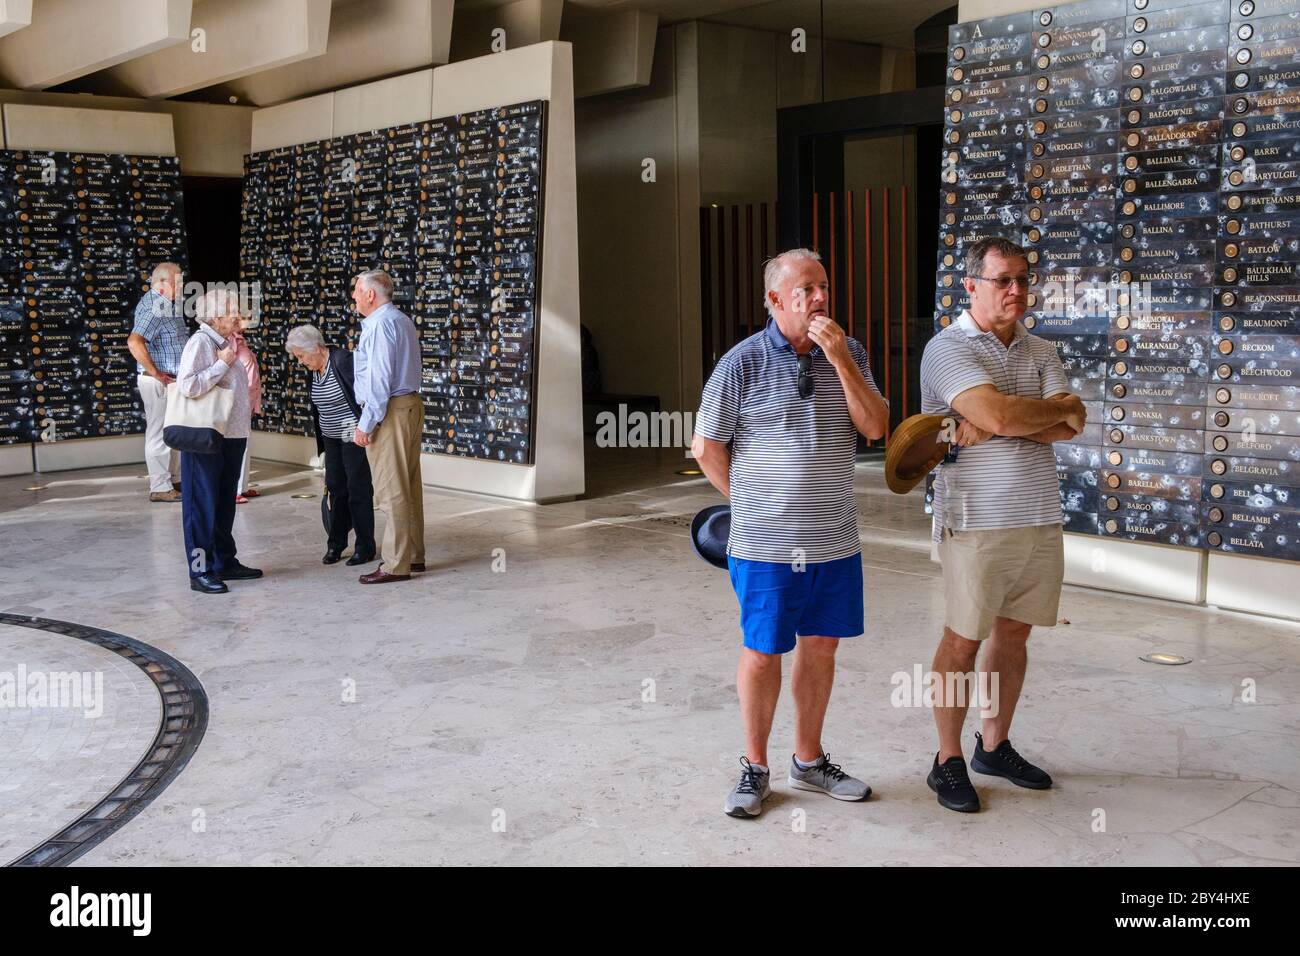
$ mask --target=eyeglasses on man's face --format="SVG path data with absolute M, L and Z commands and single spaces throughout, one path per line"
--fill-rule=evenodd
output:
M 1030 280 L 1028 275 L 1021 276 L 997 276 L 993 277 L 977 276 L 971 276 L 974 280 L 987 282 L 991 284 L 1000 291 L 1005 291 L 1010 288 L 1013 284 L 1018 288 L 1027 290 L 1030 284 Z
M 798 371 L 797 386 L 800 397 L 805 399 L 810 398 L 814 394 L 815 382 L 812 372 L 812 364 L 813 358 L 811 354 L 801 354 L 796 356 L 798 364 Z

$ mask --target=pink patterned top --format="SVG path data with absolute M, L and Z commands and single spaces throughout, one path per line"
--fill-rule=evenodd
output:
M 231 336 L 230 343 L 235 349 L 238 360 L 244 368 L 247 378 L 252 414 L 257 415 L 261 414 L 262 387 L 260 379 L 260 373 L 256 356 L 248 346 L 242 332 L 236 331 Z

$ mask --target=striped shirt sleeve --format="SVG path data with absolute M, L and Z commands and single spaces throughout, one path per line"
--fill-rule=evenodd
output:
M 1041 396 L 1044 400 L 1055 395 L 1069 391 L 1068 381 L 1057 350 L 1049 345 L 1045 352 L 1044 358 L 1040 368 Z
M 741 394 L 741 381 L 740 364 L 734 353 L 728 353 L 719 361 L 704 388 L 700 408 L 695 421 L 694 433 L 704 438 L 728 444 L 734 436 L 739 415 Z
M 874 380 L 868 355 L 865 348 L 857 338 L 847 337 L 848 348 L 856 364 L 870 388 L 878 395 L 883 396 Z
M 920 375 L 922 381 L 927 383 L 950 409 L 955 398 L 967 390 L 983 385 L 996 385 L 972 351 L 956 337 L 949 335 L 939 335 L 932 339 L 924 350 Z

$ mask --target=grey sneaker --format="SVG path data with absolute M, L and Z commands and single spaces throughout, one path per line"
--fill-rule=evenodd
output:
M 789 785 L 800 790 L 823 792 L 838 800 L 849 801 L 863 801 L 871 795 L 871 788 L 863 782 L 854 778 L 842 771 L 841 767 L 830 762 L 828 754 L 823 754 L 819 762 L 807 770 L 801 769 L 792 757 L 788 781 Z
M 759 816 L 762 811 L 762 800 L 771 794 L 770 773 L 767 769 L 760 769 L 746 758 L 741 756 L 740 761 L 743 768 L 739 782 L 728 796 L 724 806 L 724 812 L 729 816 L 743 818 L 751 818 Z

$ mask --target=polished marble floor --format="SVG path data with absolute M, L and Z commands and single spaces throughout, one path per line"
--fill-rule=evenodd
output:
M 13 696 L 0 709 L 0 865 L 33 848 L 105 796 L 132 770 L 153 740 L 163 708 L 153 682 L 138 667 L 108 650 L 76 639 L 0 623 L 0 685 L 5 683 L 4 675 L 13 674 Z
M 203 682 L 212 709 L 206 736 L 186 770 L 140 816 L 81 858 L 84 864 L 1089 864 L 1246 865 L 1300 862 L 1300 624 L 1066 587 L 1059 626 L 1038 632 L 1012 740 L 1055 775 L 1056 788 L 1038 793 L 977 777 L 986 810 L 963 816 L 940 809 L 923 781 L 935 748 L 929 711 L 892 705 L 893 676 L 929 662 L 943 615 L 939 568 L 931 563 L 920 499 L 887 493 L 878 463 L 858 467 L 869 633 L 843 646 L 824 741 L 832 757 L 876 789 L 869 803 L 849 804 L 786 788 L 782 771 L 763 819 L 738 822 L 720 813 L 742 747 L 733 684 L 739 629 L 728 578 L 691 554 L 686 535 L 692 513 L 719 500 L 702 478 L 676 475 L 681 453 L 591 450 L 585 499 L 540 508 L 426 489 L 430 572 L 406 584 L 362 588 L 352 567 L 323 567 L 319 507 L 320 475 L 282 464 L 254 463 L 263 496 L 238 509 L 240 557 L 268 574 L 214 598 L 187 590 L 178 505 L 148 504 L 140 468 L 109 468 L 39 476 L 0 479 L 0 609 L 94 625 L 137 637 L 181 659 Z M 105 669 L 108 705 L 90 728 L 84 715 L 0 710 L 0 863 L 37 842 L 93 803 L 144 749 L 159 714 L 147 680 L 70 639 L 12 627 L 0 632 L 0 676 L 16 668 Z M 773 754 L 788 754 L 792 730 L 788 680 L 773 736 Z M 1137 659 L 1152 649 L 1191 656 L 1191 665 L 1163 668 Z M 1255 702 L 1241 700 L 1245 680 L 1254 681 Z

